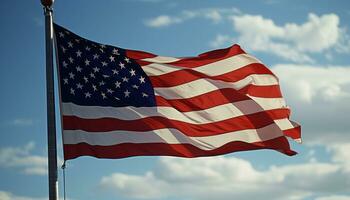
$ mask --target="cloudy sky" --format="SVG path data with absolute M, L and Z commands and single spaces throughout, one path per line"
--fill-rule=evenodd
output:
M 190 159 L 163 157 L 136 157 L 117 160 L 97 159 L 90 157 L 78 158 L 67 163 L 67 197 L 74 200 L 105 199 L 131 200 L 136 199 L 192 200 L 265 199 L 308 200 L 350 200 L 350 121 L 348 116 L 350 97 L 350 1 L 344 0 L 299 0 L 295 1 L 273 0 L 245 1 L 217 0 L 178 1 L 154 0 L 108 0 L 104 1 L 82 0 L 56 0 L 54 7 L 55 22 L 82 36 L 99 42 L 130 49 L 138 49 L 166 56 L 194 56 L 206 51 L 230 46 L 235 43 L 265 63 L 279 77 L 284 96 L 292 110 L 292 119 L 300 123 L 303 129 L 303 145 L 291 142 L 292 146 L 299 154 L 291 158 L 274 151 L 265 150 L 235 153 L 218 157 Z M 0 200 L 38 200 L 47 199 L 48 193 L 47 181 L 45 68 L 43 11 L 38 0 L 34 1 L 1 1 L 0 12 L 1 29 L 0 34 L 0 88 L 1 94 L 0 135 Z M 58 134 L 58 151 L 60 165 L 62 162 L 62 147 L 60 134 Z M 62 173 L 60 169 L 60 194 L 62 197 Z

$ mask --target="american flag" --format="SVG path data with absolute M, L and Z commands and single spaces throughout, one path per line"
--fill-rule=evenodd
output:
M 289 120 L 290 112 L 281 94 L 278 79 L 267 67 L 254 57 L 246 53 L 237 45 L 204 53 L 196 57 L 179 58 L 158 56 L 151 53 L 124 49 L 87 40 L 54 23 L 58 60 L 64 153 L 65 160 L 87 155 L 100 158 L 121 158 L 135 156 L 165 155 L 169 156 L 190 157 L 211 156 L 240 151 L 262 149 L 273 149 L 288 155 L 294 155 L 295 152 L 291 150 L 286 135 L 300 142 L 300 125 Z

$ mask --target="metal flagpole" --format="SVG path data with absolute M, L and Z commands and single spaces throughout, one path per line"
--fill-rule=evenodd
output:
M 49 192 L 49 200 L 58 200 L 58 188 L 57 161 L 56 138 L 55 102 L 54 101 L 54 82 L 53 59 L 53 36 L 52 13 L 52 7 L 54 0 L 41 0 L 41 4 L 43 5 L 45 18 L 45 26 L 46 48 L 46 73 L 47 107 L 47 125 L 48 153 L 48 170 Z

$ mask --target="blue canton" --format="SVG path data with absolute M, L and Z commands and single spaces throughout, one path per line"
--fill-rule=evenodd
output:
M 61 94 L 62 102 L 66 103 L 71 102 L 78 105 L 95 106 L 107 106 L 120 107 L 124 106 L 145 107 L 150 107 L 156 105 L 154 90 L 152 85 L 148 77 L 142 69 L 141 66 L 132 59 L 126 56 L 126 51 L 123 49 L 107 45 L 100 44 L 80 37 L 58 25 L 54 24 L 57 45 L 58 61 Z

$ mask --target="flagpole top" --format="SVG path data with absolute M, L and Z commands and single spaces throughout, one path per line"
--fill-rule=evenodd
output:
M 54 0 L 41 0 L 41 4 L 46 8 L 51 8 L 54 2 Z

